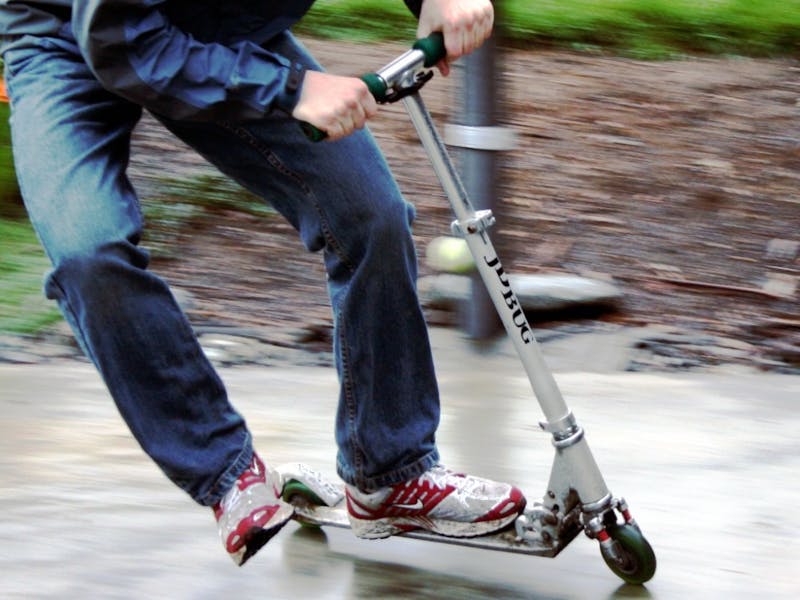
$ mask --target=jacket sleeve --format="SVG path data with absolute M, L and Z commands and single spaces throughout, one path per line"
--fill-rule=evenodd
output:
M 84 58 L 104 87 L 166 118 L 200 120 L 224 119 L 237 120 L 262 117 L 281 98 L 285 104 L 284 88 L 292 67 L 288 59 L 269 52 L 250 42 L 240 42 L 230 46 L 213 43 L 202 43 L 173 25 L 159 8 L 166 0 L 84 0 L 73 4 L 73 28 Z M 283 106 L 290 111 L 293 106 Z
M 417 18 L 419 18 L 421 9 L 422 1 L 424 0 L 403 0 L 409 9 L 414 15 Z

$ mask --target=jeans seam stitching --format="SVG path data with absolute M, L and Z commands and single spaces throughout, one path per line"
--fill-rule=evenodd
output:
M 341 322 L 338 327 L 341 359 L 342 363 L 342 387 L 347 413 L 348 425 L 349 429 L 348 436 L 348 440 L 353 451 L 353 457 L 354 463 L 351 467 L 355 470 L 354 476 L 356 481 L 359 482 L 363 479 L 363 458 L 355 432 L 354 396 L 352 384 L 353 379 L 350 367 L 349 350 L 346 342 L 345 327 Z
M 221 121 L 220 125 L 241 139 L 255 150 L 274 168 L 287 177 L 293 180 L 312 201 L 315 211 L 319 218 L 322 233 L 327 243 L 351 273 L 355 272 L 355 266 L 333 233 L 324 212 L 313 191 L 299 175 L 286 167 L 275 152 L 265 146 L 245 128 L 228 121 Z

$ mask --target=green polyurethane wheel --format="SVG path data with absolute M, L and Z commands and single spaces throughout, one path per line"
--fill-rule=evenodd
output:
M 284 485 L 282 496 L 283 500 L 290 503 L 297 503 L 297 497 L 299 496 L 302 502 L 312 505 L 324 506 L 325 502 L 306 485 L 294 479 L 289 479 Z
M 607 526 L 606 530 L 611 538 L 616 541 L 618 550 L 622 555 L 622 560 L 618 562 L 609 556 L 601 545 L 601 553 L 605 562 L 614 573 L 627 583 L 639 585 L 648 581 L 654 576 L 656 568 L 656 558 L 652 548 L 637 527 L 629 524 L 615 525 Z
M 291 504 L 298 504 L 324 506 L 325 502 L 306 485 L 294 479 L 290 479 L 284 485 L 282 495 L 282 499 Z M 297 521 L 301 526 L 319 530 L 319 525 L 309 523 L 297 517 Z

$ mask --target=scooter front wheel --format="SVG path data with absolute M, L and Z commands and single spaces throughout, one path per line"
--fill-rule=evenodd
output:
M 656 559 L 653 549 L 636 526 L 630 524 L 614 525 L 605 528 L 609 535 L 614 542 L 615 550 L 619 556 L 619 560 L 611 555 L 602 545 L 600 548 L 604 561 L 613 572 L 627 583 L 639 585 L 649 581 L 654 575 L 656 568 Z

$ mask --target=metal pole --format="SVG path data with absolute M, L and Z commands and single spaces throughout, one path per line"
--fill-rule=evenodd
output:
M 489 209 L 497 216 L 498 187 L 497 182 L 497 151 L 511 149 L 514 145 L 514 133 L 498 126 L 497 77 L 496 71 L 497 53 L 495 36 L 491 37 L 483 46 L 463 60 L 462 98 L 462 123 L 447 125 L 445 132 L 446 144 L 459 148 L 458 155 L 462 177 L 467 193 L 476 209 Z M 489 338 L 501 330 L 501 325 L 488 294 L 481 283 L 478 274 L 473 274 L 471 300 L 462 312 L 462 326 L 471 338 L 480 340 Z

